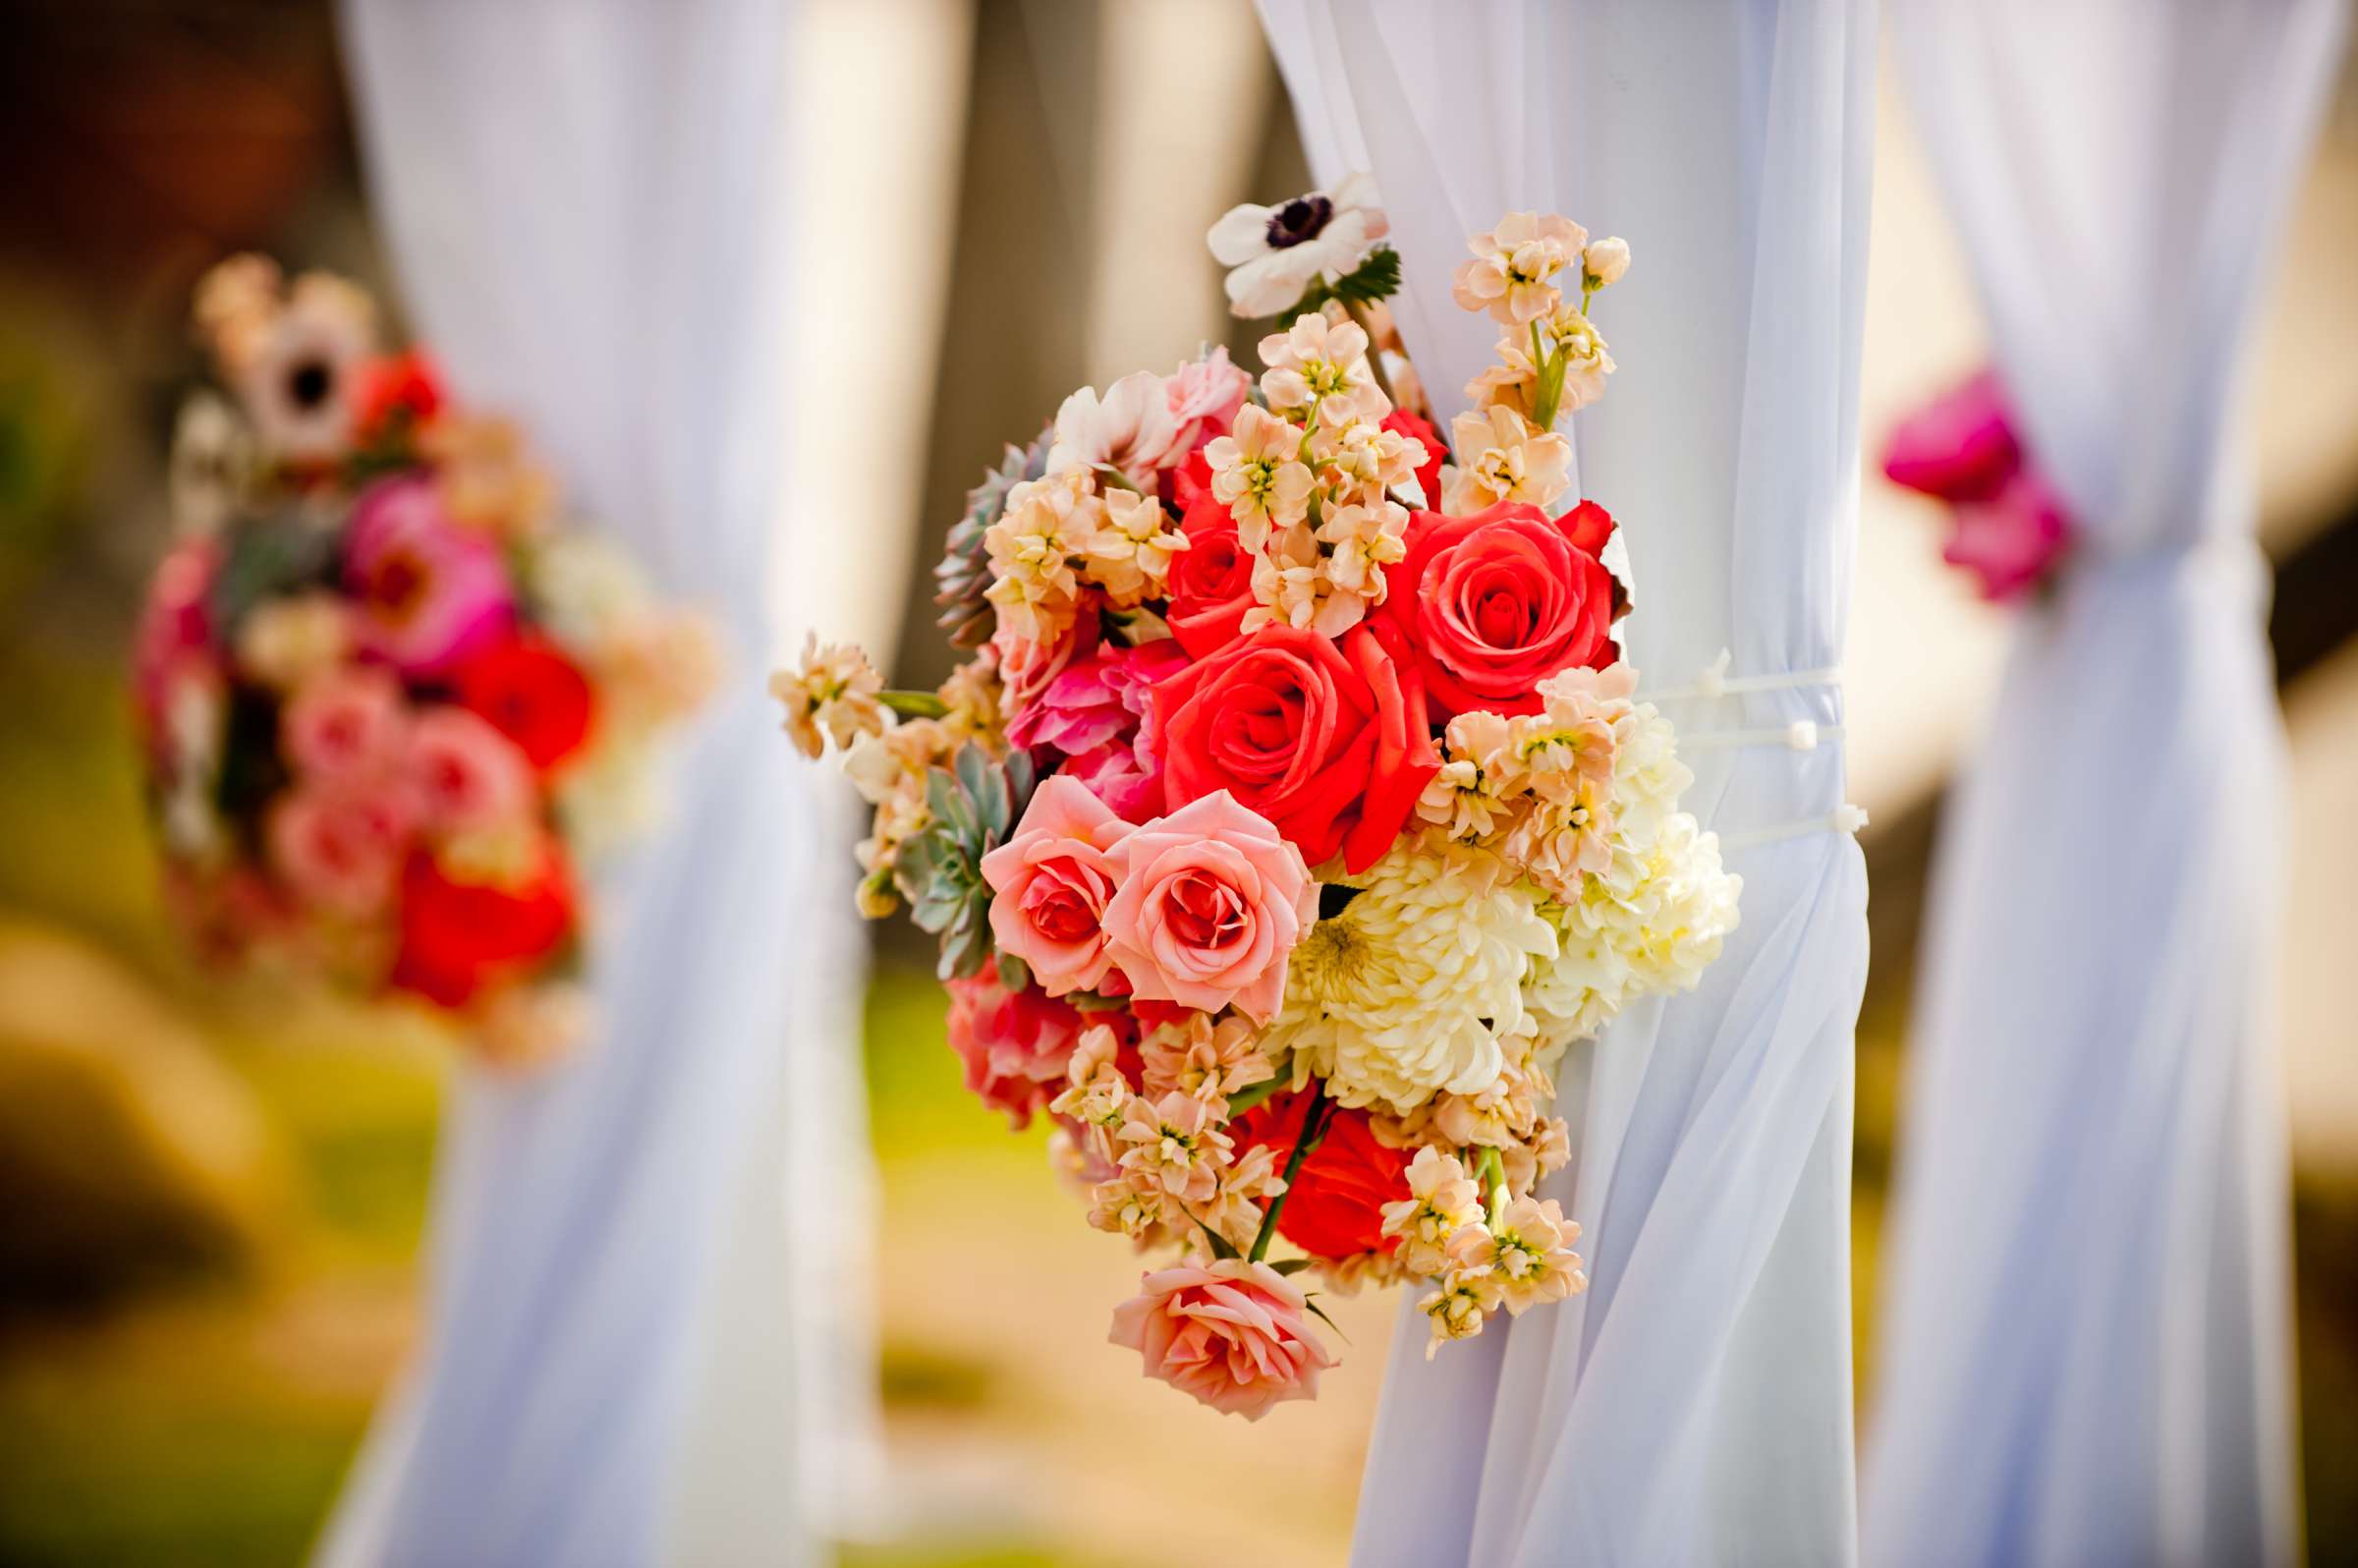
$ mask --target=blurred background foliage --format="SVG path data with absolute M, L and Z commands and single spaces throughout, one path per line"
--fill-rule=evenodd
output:
M 447 1045 L 422 1022 L 371 1015 L 256 976 L 229 982 L 191 967 L 161 925 L 120 671 L 143 572 L 165 538 L 160 468 L 174 407 L 195 369 L 181 325 L 190 284 L 211 259 L 248 245 L 385 285 L 351 146 L 328 9 L 315 1 L 61 0 L 10 10 L 0 61 L 0 131 L 21 153 L 0 169 L 0 1564 L 299 1562 L 379 1397 L 416 1342 L 422 1222 Z M 883 150 L 886 206 L 925 218 L 909 243 L 936 256 L 913 326 L 926 460 L 869 542 L 885 625 L 921 599 L 931 543 L 999 443 L 1028 435 L 1074 384 L 1225 337 L 1246 357 L 1197 237 L 1222 206 L 1307 183 L 1283 98 L 1242 0 L 1111 6 L 1081 0 L 814 0 L 814 64 L 886 60 L 943 87 L 931 152 Z M 1160 1563 L 1150 1522 L 1167 1507 L 1139 1459 L 1160 1452 L 1237 1505 L 1223 1543 L 1250 1560 L 1340 1561 L 1390 1318 L 1385 1301 L 1340 1303 L 1348 1365 L 1317 1412 L 1245 1428 L 1162 1396 L 1097 1342 L 1132 1261 L 1084 1228 L 1046 1170 L 1039 1129 L 1016 1139 L 963 1094 L 923 962 L 884 938 L 865 1041 L 887 1239 L 918 1234 L 937 1265 L 878 1277 L 896 1517 L 850 1558 L 880 1565 Z M 2351 1044 L 2345 1020 L 2307 1021 L 2298 986 L 2358 935 L 2358 846 L 2338 822 L 2357 773 L 2358 439 L 2358 140 L 2346 94 L 2298 229 L 2285 287 L 2300 312 L 2273 343 L 2263 456 L 2279 579 L 2275 632 L 2315 838 L 2294 964 L 2299 1322 L 2309 1536 L 2317 1562 L 2358 1560 L 2358 1103 L 2303 1039 Z M 1884 679 L 1889 725 L 1856 715 L 1875 892 L 1876 967 L 1858 1042 L 1857 1269 L 1862 1384 L 1872 1378 L 1875 1260 L 1898 1098 L 1909 967 L 1943 767 L 1971 727 L 2003 628 L 1943 578 L 1922 519 L 1873 485 L 1863 528 L 1856 699 L 1868 707 Z M 1901 121 L 1887 114 L 1869 350 L 1870 423 L 1972 364 L 1978 340 Z M 926 614 L 900 621 L 900 674 L 930 682 L 945 665 Z

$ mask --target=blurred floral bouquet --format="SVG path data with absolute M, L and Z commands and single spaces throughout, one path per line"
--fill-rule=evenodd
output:
M 270 260 L 243 255 L 216 266 L 196 293 L 196 332 L 235 401 L 201 390 L 183 407 L 170 472 L 179 540 L 155 573 L 134 648 L 134 699 L 166 854 L 169 901 L 207 954 L 231 958 L 262 950 L 370 991 L 404 993 L 465 1018 L 470 1038 L 494 1060 L 535 1060 L 563 1047 L 582 1023 L 572 973 L 585 914 L 574 867 L 581 851 L 625 829 L 653 734 L 701 702 L 716 667 L 705 624 L 651 603 L 629 564 L 587 535 L 557 530 L 554 489 L 509 425 L 453 408 L 421 356 L 377 354 L 371 300 L 346 280 L 311 272 L 287 283 Z
M 1400 267 L 1363 179 L 1272 208 L 1239 207 L 1210 233 L 1239 313 L 1278 313 L 1257 382 L 1219 351 L 1072 395 L 1047 429 L 977 486 L 938 570 L 943 628 L 972 657 L 934 694 L 890 692 L 857 649 L 814 645 L 773 683 L 795 739 L 813 756 L 832 738 L 876 819 L 860 852 L 866 914 L 909 913 L 939 939 L 953 1042 L 972 1089 L 1020 1127 L 1043 1110 L 1094 1226 L 1177 1257 L 1115 1313 L 1112 1338 L 1200 1401 L 1251 1417 L 1314 1391 L 1331 1361 L 1298 1275 L 1314 1269 L 1333 1286 L 1421 1277 L 1435 1346 L 1584 1288 L 1574 1225 L 1534 1185 L 1570 1158 L 1566 1124 L 1545 1114 L 1556 1059 L 1637 995 L 1691 985 L 1735 923 L 1738 883 L 1677 798 L 1687 782 L 1668 724 L 1634 693 L 1614 636 L 1628 597 L 1603 560 L 1615 522 L 1594 502 L 1566 505 L 1572 452 L 1556 419 L 1599 396 L 1613 365 L 1586 308 L 1627 266 L 1627 249 L 1558 218 L 1513 213 L 1474 241 L 1455 298 L 1501 325 L 1498 357 L 1442 441 L 1382 320 Z
M 2074 530 L 2062 496 L 2018 440 L 2005 391 L 1993 372 L 1985 369 L 1906 418 L 1892 431 L 1885 450 L 1884 473 L 1891 481 L 1947 504 L 1952 529 L 1941 550 L 1944 561 L 1973 575 L 1983 598 L 1999 603 L 2014 601 L 2045 588 L 2069 552 Z

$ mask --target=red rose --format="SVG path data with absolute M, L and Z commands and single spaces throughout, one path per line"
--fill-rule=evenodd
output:
M 446 1007 L 462 1007 L 492 980 L 517 975 L 551 955 L 576 929 L 576 905 L 571 870 L 555 840 L 544 840 L 539 868 L 518 886 L 454 881 L 425 851 L 413 854 L 404 868 L 400 893 L 400 943 L 389 983 Z
M 1240 545 L 1236 524 L 1228 508 L 1206 492 L 1188 508 L 1181 529 L 1190 545 L 1172 558 L 1165 620 L 1181 647 L 1193 658 L 1204 660 L 1241 636 L 1241 621 L 1255 601 L 1252 587 L 1253 559 Z
M 1440 470 L 1447 456 L 1445 443 L 1436 428 L 1428 420 L 1403 409 L 1396 409 L 1380 422 L 1380 428 L 1417 439 L 1426 447 L 1428 461 L 1416 471 L 1428 506 L 1438 507 L 1440 499 Z
M 1412 516 L 1404 559 L 1387 571 L 1388 595 L 1382 612 L 1414 651 L 1436 719 L 1477 707 L 1514 714 L 1539 711 L 1538 683 L 1562 670 L 1578 666 L 1601 668 L 1619 657 L 1609 632 L 1617 611 L 1618 586 L 1598 557 L 1615 526 L 1603 509 L 1586 501 L 1558 520 L 1526 503 L 1500 503 L 1465 519 L 1421 510 Z
M 365 447 L 392 433 L 398 422 L 414 429 L 431 418 L 442 406 L 443 397 L 438 370 L 422 351 L 413 349 L 402 354 L 370 358 L 357 367 L 352 395 L 356 440 Z
M 1405 1174 L 1410 1152 L 1377 1143 L 1368 1111 L 1335 1106 L 1321 1141 L 1297 1172 L 1278 1217 L 1278 1234 L 1315 1258 L 1339 1259 L 1362 1253 L 1390 1250 L 1397 1242 L 1381 1234 L 1383 1204 L 1411 1197 Z M 1275 1167 L 1281 1172 L 1292 1153 L 1308 1105 L 1308 1091 L 1276 1093 L 1239 1118 L 1233 1131 L 1239 1152 L 1257 1146 L 1270 1147 Z
M 1341 853 L 1350 871 L 1364 870 L 1388 851 L 1437 763 L 1416 667 L 1399 649 L 1395 628 L 1372 621 L 1348 631 L 1339 644 L 1312 631 L 1274 624 L 1261 629 L 1156 686 L 1150 706 L 1148 744 L 1161 754 L 1167 811 L 1222 790 L 1274 824 L 1314 868 Z
M 545 639 L 521 634 L 498 641 L 464 662 L 454 677 L 458 703 L 481 715 L 522 750 L 536 769 L 546 772 L 576 753 L 588 740 L 593 717 L 593 692 L 580 668 Z
M 1184 515 L 1192 511 L 1197 501 L 1209 494 L 1211 477 L 1208 460 L 1200 446 L 1175 467 L 1163 471 L 1158 488 L 1166 505 Z

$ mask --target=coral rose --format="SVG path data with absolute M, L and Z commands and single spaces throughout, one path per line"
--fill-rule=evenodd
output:
M 1386 1147 L 1376 1139 L 1368 1111 L 1335 1106 L 1319 1143 L 1295 1174 L 1279 1213 L 1278 1234 L 1313 1257 L 1333 1260 L 1369 1252 L 1392 1250 L 1398 1242 L 1383 1235 L 1383 1206 L 1413 1197 L 1406 1176 L 1410 1150 Z M 1240 1154 L 1253 1147 L 1268 1147 L 1279 1170 L 1290 1159 L 1314 1091 L 1289 1091 L 1271 1096 L 1240 1118 L 1232 1129 Z
M 501 640 L 468 660 L 455 674 L 459 704 L 478 714 L 516 745 L 533 767 L 545 773 L 578 753 L 588 741 L 594 719 L 594 697 L 589 681 L 578 666 L 546 639 L 522 635 Z
M 1102 917 L 1115 888 L 1110 850 L 1129 829 L 1088 787 L 1073 778 L 1057 775 L 1040 783 L 1011 839 L 982 857 L 981 871 L 994 892 L 988 916 L 998 949 L 1024 961 L 1050 997 L 1095 986 L 1111 966 Z
M 974 978 L 949 980 L 948 1042 L 964 1065 L 966 1086 L 987 1104 L 1004 1112 L 1015 1129 L 1023 1129 L 1063 1084 L 1069 1061 L 1084 1026 L 1084 1016 L 1072 1004 L 1050 997 L 1038 985 L 1010 993 L 999 982 L 993 970 L 987 967 Z
M 1148 1376 L 1164 1380 L 1211 1408 L 1257 1421 L 1278 1402 L 1315 1398 L 1319 1376 L 1337 1360 L 1312 1330 L 1305 1295 L 1267 1264 L 1229 1259 L 1204 1265 L 1186 1264 L 1143 1274 L 1141 1294 L 1116 1308 L 1108 1342 L 1140 1351 Z
M 1430 732 L 1422 684 L 1395 628 L 1377 620 L 1349 630 L 1339 644 L 1310 629 L 1268 625 L 1159 685 L 1153 697 L 1147 740 L 1162 756 L 1165 802 L 1172 809 L 1222 789 L 1270 821 L 1316 866 L 1341 854 L 1352 872 L 1365 869 L 1389 850 L 1438 762 Z
M 1230 1004 L 1263 1024 L 1275 1015 L 1282 1001 L 1288 958 L 1295 943 L 1317 919 L 1318 891 L 1300 853 L 1266 819 L 1244 807 L 1223 789 L 1124 836 L 1112 854 L 1118 889 L 1103 915 L 1110 951 L 1138 998 L 1173 1001 L 1210 1013 Z
M 1181 528 L 1190 545 L 1173 559 L 1165 618 L 1179 646 L 1194 659 L 1207 659 L 1242 636 L 1242 620 L 1256 603 L 1253 586 L 1254 557 L 1242 547 L 1234 516 L 1206 488 L 1188 504 Z
M 1414 653 L 1436 721 L 1476 707 L 1514 715 L 1541 711 L 1538 683 L 1560 670 L 1578 666 L 1601 668 L 1618 657 L 1609 628 L 1624 608 L 1616 582 L 1599 558 L 1615 526 L 1603 509 L 1587 501 L 1554 520 L 1529 503 L 1502 502 L 1465 518 L 1419 511 L 1410 522 L 1405 558 L 1388 570 L 1388 596 L 1382 612 Z
M 555 953 L 576 931 L 576 896 L 570 867 L 556 839 L 544 837 L 534 848 L 527 873 L 511 881 L 476 882 L 457 879 L 427 852 L 413 853 L 401 874 L 400 946 L 389 981 L 444 1007 L 460 1007 L 496 982 L 518 977 Z

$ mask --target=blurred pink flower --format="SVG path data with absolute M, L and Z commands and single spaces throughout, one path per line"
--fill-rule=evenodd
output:
M 506 628 L 514 610 L 512 588 L 499 546 L 490 536 L 453 521 L 432 478 L 414 476 L 384 480 L 359 498 L 345 540 L 345 582 L 358 603 L 357 629 L 363 649 L 414 677 L 440 675 Z
M 1105 924 L 1114 960 L 1141 999 L 1173 1001 L 1210 1013 L 1232 1004 L 1260 1024 L 1275 1016 L 1282 999 L 1289 952 L 1317 918 L 1318 890 L 1299 852 L 1273 825 L 1221 789 L 1128 834 L 1113 851 L 1119 888 L 1106 910 Z
M 949 994 L 948 1042 L 964 1064 L 966 1085 L 987 1104 L 1005 1112 L 1013 1128 L 1023 1128 L 1065 1080 L 1069 1060 L 1085 1024 L 1080 1010 L 1033 985 L 1020 992 L 1007 992 L 989 967 L 974 977 L 945 981 Z
M 1983 597 L 1996 603 L 2016 600 L 2043 582 L 2069 548 L 2072 527 L 2063 502 L 2036 470 L 2025 468 L 1989 500 L 1954 505 L 1951 510 L 1952 532 L 1941 552 L 1944 560 L 1975 575 Z
M 458 833 L 494 828 L 521 820 L 534 804 L 534 775 L 531 762 L 515 743 L 471 709 L 436 703 L 421 713 L 411 726 L 402 764 L 424 825 L 438 831 Z
M 345 665 L 313 678 L 300 687 L 281 713 L 281 749 L 299 775 L 312 781 L 337 783 L 371 782 L 392 767 L 404 743 L 408 717 L 402 686 L 389 674 L 377 668 Z
M 274 870 L 301 902 L 311 909 L 358 920 L 377 915 L 390 903 L 407 851 L 413 817 L 404 792 L 392 787 L 363 788 L 325 784 L 302 786 L 273 806 L 266 824 L 267 846 Z
M 135 700 L 151 732 L 160 733 L 167 687 L 175 669 L 192 659 L 217 665 L 218 657 L 210 650 L 211 617 L 207 602 L 219 564 L 219 549 L 207 538 L 190 538 L 174 546 L 161 560 L 151 581 L 135 635 L 132 662 Z
M 1993 371 L 1985 370 L 1933 401 L 1894 426 L 1886 444 L 1882 470 L 1891 482 L 1951 503 L 1987 500 L 1996 495 L 2016 471 L 2022 459 L 2003 388 Z
M 1088 658 L 1099 646 L 1099 618 L 1093 603 L 1052 643 L 1038 643 L 1018 634 L 1005 620 L 995 630 L 991 644 L 997 655 L 997 671 L 1001 684 L 1001 712 L 1012 727 L 1027 711 L 1038 704 L 1053 682 L 1076 661 Z
M 1305 1295 L 1266 1263 L 1228 1259 L 1203 1265 L 1185 1264 L 1144 1274 L 1140 1294 L 1115 1309 L 1109 1341 L 1141 1352 L 1147 1376 L 1163 1379 L 1211 1408 L 1257 1421 L 1278 1402 L 1315 1398 L 1319 1374 L 1337 1361 L 1311 1328 Z
M 1095 986 L 1111 966 L 1101 918 L 1114 890 L 1112 863 L 1107 853 L 1127 828 L 1083 783 L 1062 774 L 1044 780 L 1036 791 L 1011 840 L 982 857 L 981 871 L 995 893 L 988 914 L 998 948 L 1023 960 L 1050 997 Z

